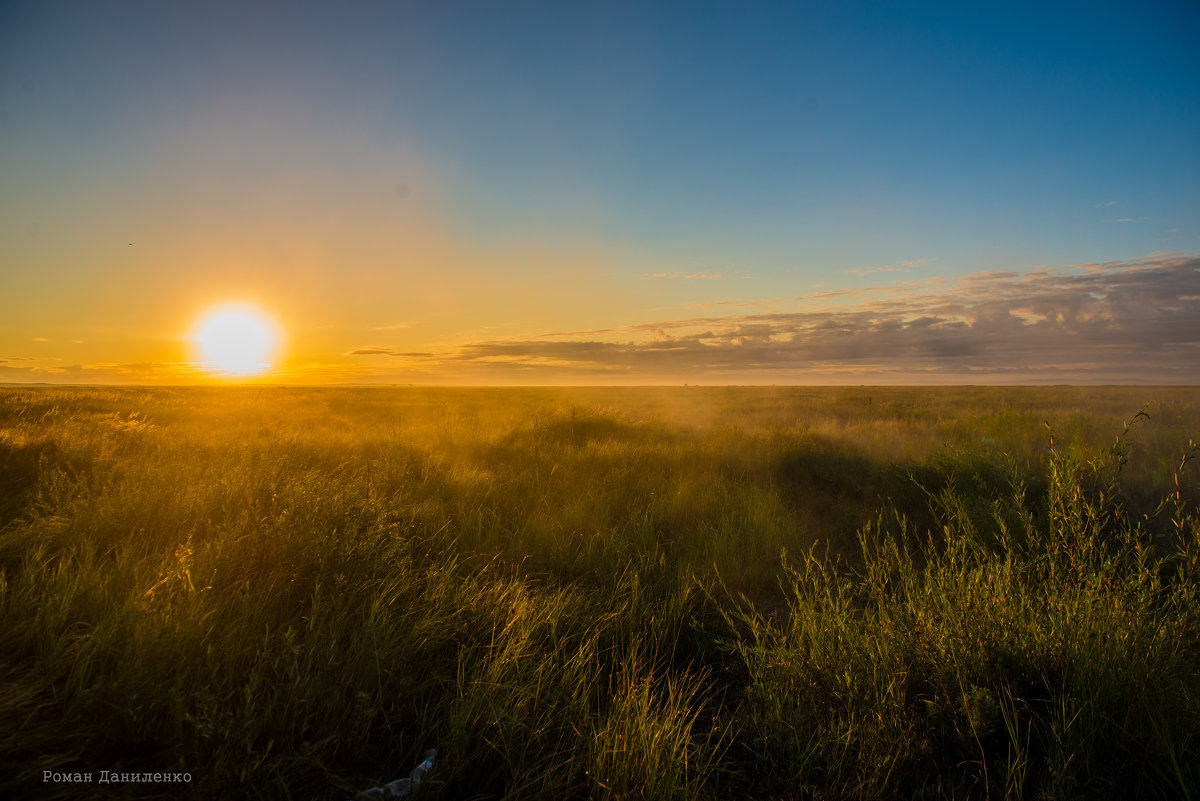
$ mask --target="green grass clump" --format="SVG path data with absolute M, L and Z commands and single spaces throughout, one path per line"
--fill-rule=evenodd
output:
M 1200 716 L 1196 662 L 1195 552 L 1200 542 L 1200 518 L 1176 508 L 1177 535 L 1170 549 L 1154 549 L 1147 528 L 1131 519 L 1114 492 L 1124 450 L 1115 448 L 1108 459 L 1080 465 L 1072 454 L 1055 454 L 1050 461 L 1047 506 L 1031 507 L 1025 486 L 1015 485 L 1007 497 L 992 497 L 990 521 L 974 519 L 968 499 L 950 490 L 935 499 L 941 529 L 923 537 L 910 529 L 903 514 L 885 515 L 862 531 L 862 564 L 848 576 L 838 574 L 836 562 L 811 554 L 786 571 L 787 615 L 768 620 L 747 604 L 728 614 L 735 636 L 728 641 L 749 674 L 742 743 L 764 796 L 790 781 L 811 797 L 943 797 L 1064 798 L 1187 797 L 1200 780 L 1194 741 Z
M 420 792 L 426 798 L 1181 798 L 1200 785 L 1200 525 L 1192 428 L 1200 403 L 1195 390 L 878 389 L 742 388 L 525 390 L 43 389 L 0 394 L 0 797 L 342 798 L 406 774 L 430 746 L 439 754 Z M 42 782 L 43 773 L 188 772 L 189 784 Z M 1149 418 L 1106 442 L 1150 391 Z

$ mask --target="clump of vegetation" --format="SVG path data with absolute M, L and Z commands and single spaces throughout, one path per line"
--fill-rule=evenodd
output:
M 43 782 L 43 774 L 188 772 L 190 783 L 88 784 L 86 793 L 126 797 L 340 798 L 407 773 L 429 746 L 439 755 L 420 793 L 427 798 L 1179 798 L 1199 786 L 1200 538 L 1194 446 L 1185 449 L 1200 403 L 1194 390 L 1159 390 L 1150 416 L 1107 446 L 1101 437 L 1121 429 L 1117 410 L 1141 407 L 1145 391 L 730 389 L 639 390 L 45 389 L 3 391 L 0 403 L 0 797 L 77 797 L 80 784 Z
M 769 620 L 747 603 L 728 613 L 731 647 L 746 668 L 747 682 L 742 742 L 760 792 L 768 796 L 792 781 L 813 797 L 891 797 L 1069 798 L 1184 797 L 1200 782 L 1194 743 L 1200 711 L 1197 701 L 1197 625 L 1195 552 L 1200 543 L 1200 518 L 1173 493 L 1160 512 L 1170 509 L 1170 545 L 1155 548 L 1151 529 L 1123 503 L 1118 478 L 1127 463 L 1128 443 L 1123 439 L 1097 459 L 1084 461 L 1073 451 L 1052 452 L 1043 499 L 1031 499 L 1028 487 L 1015 478 L 1006 494 L 983 498 L 948 487 L 930 499 L 939 524 L 933 531 L 914 531 L 895 509 L 861 531 L 861 565 L 843 576 L 836 561 L 809 553 L 797 567 L 785 566 L 788 614 Z M 1182 477 L 1197 450 L 1192 445 L 1179 468 Z

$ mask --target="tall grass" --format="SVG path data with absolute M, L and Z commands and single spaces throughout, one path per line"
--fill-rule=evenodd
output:
M 791 782 L 801 796 L 1070 798 L 1187 797 L 1200 781 L 1194 741 L 1198 723 L 1193 555 L 1200 540 L 1200 525 L 1193 510 L 1175 509 L 1178 537 L 1164 559 L 1150 547 L 1148 530 L 1129 518 L 1114 490 L 1124 454 L 1121 444 L 1104 459 L 1081 463 L 1073 453 L 1055 453 L 1049 462 L 1048 503 L 1031 508 L 1026 488 L 1015 483 L 1008 496 L 994 497 L 986 520 L 973 517 L 968 499 L 948 490 L 935 499 L 941 527 L 923 536 L 910 529 L 902 513 L 885 514 L 861 532 L 862 566 L 845 578 L 830 561 L 808 553 L 797 567 L 785 567 L 789 612 L 781 619 L 767 619 L 746 604 L 727 614 L 736 635 L 729 642 L 748 672 L 745 744 L 763 791 Z
M 420 793 L 431 798 L 1185 798 L 1200 782 L 1197 755 L 1200 555 L 1193 431 L 1200 400 L 1194 389 L 1157 390 L 1148 419 L 1125 431 L 1116 412 L 1141 409 L 1146 391 L 725 389 L 647 390 L 154 390 L 82 389 L 4 390 L 0 417 L 0 794 L 14 798 L 78 797 L 80 785 L 42 782 L 43 773 L 189 772 L 191 783 L 86 784 L 84 793 L 105 797 L 340 798 L 407 773 L 429 746 L 439 755 Z

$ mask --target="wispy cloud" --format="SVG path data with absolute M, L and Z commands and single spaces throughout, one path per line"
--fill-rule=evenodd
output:
M 792 298 L 792 310 L 660 320 L 612 329 L 473 342 L 443 353 L 422 355 L 427 364 L 460 376 L 495 377 L 519 373 L 531 380 L 581 380 L 587 377 L 639 380 L 729 377 L 739 381 L 791 379 L 847 373 L 861 380 L 919 380 L 1165 381 L 1192 383 L 1200 380 L 1200 257 L 1156 256 L 1138 261 L 978 273 L 957 279 L 931 279 L 869 289 L 817 293 Z M 414 356 L 377 347 L 355 349 L 352 354 Z
M 1099 208 L 1100 207 L 1112 206 L 1117 205 L 1118 202 L 1114 200 L 1109 200 L 1111 201 L 1096 203 L 1095 207 Z
M 424 352 L 400 351 L 387 346 L 367 346 L 351 349 L 346 355 L 356 356 L 371 355 L 418 358 L 429 357 L 433 355 L 432 353 Z
M 875 267 L 858 269 L 850 269 L 843 271 L 847 274 L 858 276 L 883 273 L 906 272 L 915 267 L 922 267 L 927 266 L 937 261 L 937 258 L 922 258 L 918 259 L 905 259 L 897 261 L 890 265 L 879 266 Z
M 646 273 L 642 276 L 647 279 L 684 279 L 717 280 L 735 280 L 748 279 L 753 276 L 742 274 L 706 273 L 687 273 L 679 271 L 673 272 Z
M 899 272 L 905 272 L 909 269 L 903 266 L 890 265 L 884 266 L 860 269 L 850 269 L 843 271 L 847 274 L 858 276 L 862 276 L 872 274 Z
M 778 382 L 941 383 L 1033 382 L 1200 383 L 1200 256 L 1157 253 L 1141 260 L 975 273 L 957 278 L 933 277 L 721 305 L 621 326 L 507 336 L 495 331 L 417 351 L 389 344 L 367 344 L 348 350 L 340 363 L 293 365 L 278 369 L 271 379 L 290 382 L 367 381 L 477 382 L 481 383 L 682 382 L 774 383 Z M 0 358 L 0 381 L 88 383 L 176 383 L 203 375 L 199 364 L 159 362 L 75 364 L 23 354 Z
M 1114 220 L 1114 222 L 1125 223 L 1125 222 L 1142 221 L 1149 220 L 1149 217 L 1142 216 L 1134 218 L 1133 217 L 1121 218 Z
M 121 363 L 117 362 L 63 365 L 56 360 L 34 359 L 26 356 L 0 360 L 0 380 L 25 383 L 35 382 L 115 384 L 142 383 L 176 383 L 198 373 L 199 367 L 188 363 L 170 362 L 141 362 Z M 32 364 L 10 365 L 9 361 L 36 362 Z
M 104 362 L 63 365 L 60 361 L 27 357 L 0 358 L 0 382 L 28 384 L 34 383 L 124 385 L 130 384 L 153 385 L 173 385 L 211 379 L 206 366 L 191 362 Z M 326 384 L 332 382 L 356 382 L 364 379 L 376 383 L 388 381 L 388 375 L 367 365 L 351 363 L 310 363 L 278 366 L 261 379 L 268 382 Z

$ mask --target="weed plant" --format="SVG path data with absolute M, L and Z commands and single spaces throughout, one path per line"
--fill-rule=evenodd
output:
M 1200 397 L 1195 389 L 906 389 L 718 388 L 654 389 L 33 389 L 0 390 L 0 798 L 342 798 L 406 774 L 430 746 L 439 752 L 421 797 L 541 799 L 1192 798 L 1200 784 L 1200 536 L 1195 439 Z M 101 773 L 189 773 L 189 783 L 96 782 Z M 91 775 L 92 782 L 42 781 L 50 776 Z M 1121 423 L 1148 403 L 1148 418 Z

